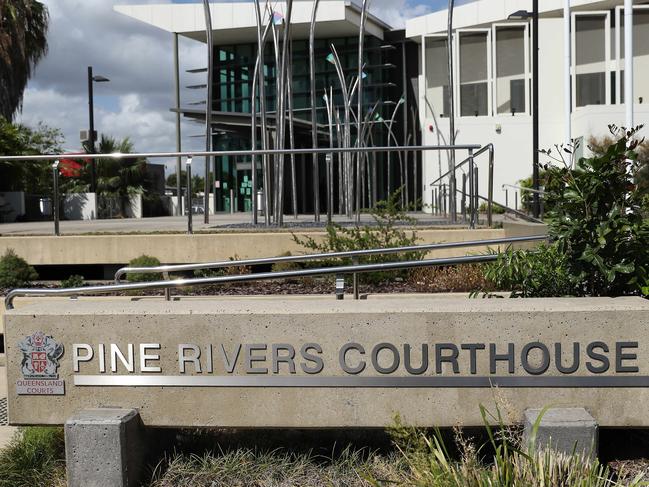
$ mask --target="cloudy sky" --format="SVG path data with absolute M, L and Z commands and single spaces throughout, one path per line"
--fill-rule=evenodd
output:
M 95 73 L 109 77 L 111 82 L 95 84 L 95 125 L 97 131 L 120 138 L 130 137 L 138 151 L 175 151 L 175 116 L 168 110 L 174 103 L 172 35 L 114 12 L 111 7 L 116 4 L 170 3 L 172 0 L 41 0 L 48 6 L 50 13 L 49 52 L 46 58 L 38 65 L 25 93 L 23 111 L 17 120 L 31 126 L 41 121 L 62 131 L 66 140 L 65 149 L 79 149 L 79 130 L 87 128 L 88 122 L 87 87 L 87 66 L 92 65 Z M 372 9 L 395 25 L 403 25 L 405 19 L 441 8 L 447 0 L 373 0 Z M 204 82 L 204 74 L 187 74 L 184 70 L 205 66 L 205 46 L 196 42 L 180 38 L 182 86 Z M 188 137 L 202 133 L 202 127 L 189 123 L 183 123 L 183 149 L 201 148 L 205 139 Z M 190 101 L 189 97 L 200 98 L 199 92 L 184 93 L 182 103 Z M 196 0 L 173 0 L 177 3 L 190 3 Z

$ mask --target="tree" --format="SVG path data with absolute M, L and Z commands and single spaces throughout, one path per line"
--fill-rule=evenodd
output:
M 193 173 L 192 178 L 192 196 L 196 196 L 200 192 L 204 191 L 204 178 L 201 176 Z M 166 185 L 172 188 L 176 188 L 176 184 L 177 178 L 176 173 L 171 173 L 166 179 Z M 181 170 L 181 187 L 186 189 L 187 185 L 186 182 L 187 174 L 185 170 Z M 210 179 L 213 180 L 213 173 L 210 173 Z
M 48 29 L 49 17 L 47 8 L 40 2 L 33 0 L 0 0 L 0 114 L 8 120 L 12 120 L 16 113 L 21 109 L 24 90 L 33 72 L 35 66 L 47 53 L 47 43 L 46 34 Z
M 23 155 L 56 154 L 61 153 L 61 146 L 63 142 L 63 137 L 59 129 L 53 129 L 41 123 L 34 129 L 21 124 L 13 124 L 0 116 L 0 154 L 13 155 Z M 17 162 L 0 162 L 0 191 L 24 191 L 31 194 L 50 194 L 52 189 L 51 164 L 47 161 Z
M 121 217 L 126 216 L 126 207 L 132 195 L 144 193 L 146 184 L 146 160 L 142 158 L 129 157 L 119 158 L 108 157 L 97 159 L 96 164 L 97 194 L 102 197 L 118 199 Z M 90 191 L 90 161 L 83 161 L 77 177 L 71 178 L 61 185 L 64 192 L 83 193 Z M 134 152 L 134 147 L 129 138 L 119 140 L 102 134 L 97 152 L 103 154 L 121 153 L 126 154 Z M 89 152 L 88 147 L 85 152 Z

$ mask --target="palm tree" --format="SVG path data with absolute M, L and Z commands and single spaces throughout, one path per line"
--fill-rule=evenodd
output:
M 120 216 L 126 217 L 126 208 L 132 196 L 145 193 L 145 187 L 147 183 L 146 159 L 133 157 L 116 158 L 112 157 L 107 157 L 96 160 L 97 195 L 105 201 L 112 199 L 118 203 Z M 76 175 L 61 183 L 62 191 L 68 193 L 85 193 L 90 192 L 90 162 L 79 155 L 78 162 L 81 168 Z M 112 154 L 116 153 L 127 154 L 134 152 L 134 147 L 129 138 L 119 140 L 102 134 L 97 151 L 100 154 Z M 84 147 L 85 153 L 90 153 L 89 146 Z
M 49 21 L 49 15 L 46 6 L 36 0 L 0 0 L 0 115 L 11 121 L 17 112 L 21 109 L 24 89 L 33 72 L 35 66 L 47 53 L 47 41 L 46 37 Z
M 146 160 L 141 158 L 131 158 L 127 157 L 122 159 L 112 158 L 99 159 L 96 166 L 97 178 L 97 193 L 102 196 L 116 198 L 120 206 L 120 213 L 122 217 L 126 217 L 126 207 L 129 203 L 131 196 L 144 193 L 144 188 L 146 180 Z M 134 146 L 128 137 L 120 141 L 112 137 L 102 135 L 97 152 L 103 154 L 119 153 L 126 154 L 134 152 Z

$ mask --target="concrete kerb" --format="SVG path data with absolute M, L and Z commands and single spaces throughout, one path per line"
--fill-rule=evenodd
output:
M 595 419 L 583 408 L 552 408 L 544 411 L 540 409 L 527 409 L 524 414 L 524 444 L 528 445 L 534 436 L 534 445 L 537 450 L 549 448 L 555 451 L 569 455 L 573 453 L 596 458 L 598 453 L 598 425 Z M 542 413 L 535 436 L 534 435 L 534 428 Z
M 142 473 L 145 448 L 144 441 L 144 429 L 138 411 L 131 409 L 87 409 L 79 412 L 68 419 L 65 425 L 65 444 L 68 487 L 132 487 L 139 484 Z

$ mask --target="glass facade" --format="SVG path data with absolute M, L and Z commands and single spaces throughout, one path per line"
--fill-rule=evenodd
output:
M 401 73 L 401 50 L 373 36 L 365 39 L 364 98 L 364 112 L 379 102 L 373 133 L 374 145 L 387 145 L 387 130 L 381 119 L 389 120 L 396 105 L 404 90 Z M 213 111 L 228 114 L 251 114 L 257 45 L 252 44 L 223 45 L 215 48 L 215 66 Z M 334 108 L 344 112 L 342 91 L 335 66 L 327 60 L 333 43 L 340 58 L 348 83 L 357 76 L 358 38 L 316 39 L 315 50 L 317 121 L 322 125 L 329 124 L 323 95 L 333 87 Z M 250 158 L 222 158 L 214 162 L 216 201 L 216 211 L 230 211 L 233 197 L 235 211 L 250 211 L 252 204 L 252 166 Z M 311 104 L 308 39 L 292 41 L 292 74 L 290 82 L 293 94 L 293 114 L 295 121 L 295 146 L 306 148 L 311 147 Z M 251 125 L 234 130 L 226 121 L 214 126 L 214 150 L 230 150 L 251 148 Z M 274 118 L 277 97 L 276 85 L 275 52 L 272 41 L 265 46 L 265 77 L 266 107 L 272 125 Z M 298 207 L 300 212 L 312 211 L 311 198 L 306 196 L 313 191 L 311 164 L 297 156 Z M 324 191 L 324 157 L 321 162 L 321 195 Z M 287 181 L 285 201 L 289 210 L 291 202 L 288 192 L 290 185 Z M 329 140 L 321 135 L 320 146 L 329 146 Z M 377 174 L 377 182 L 380 186 L 386 175 Z M 258 180 L 261 187 L 261 171 L 258 167 Z M 384 192 L 379 194 L 379 198 L 385 197 Z M 258 92 L 256 98 L 259 111 Z

